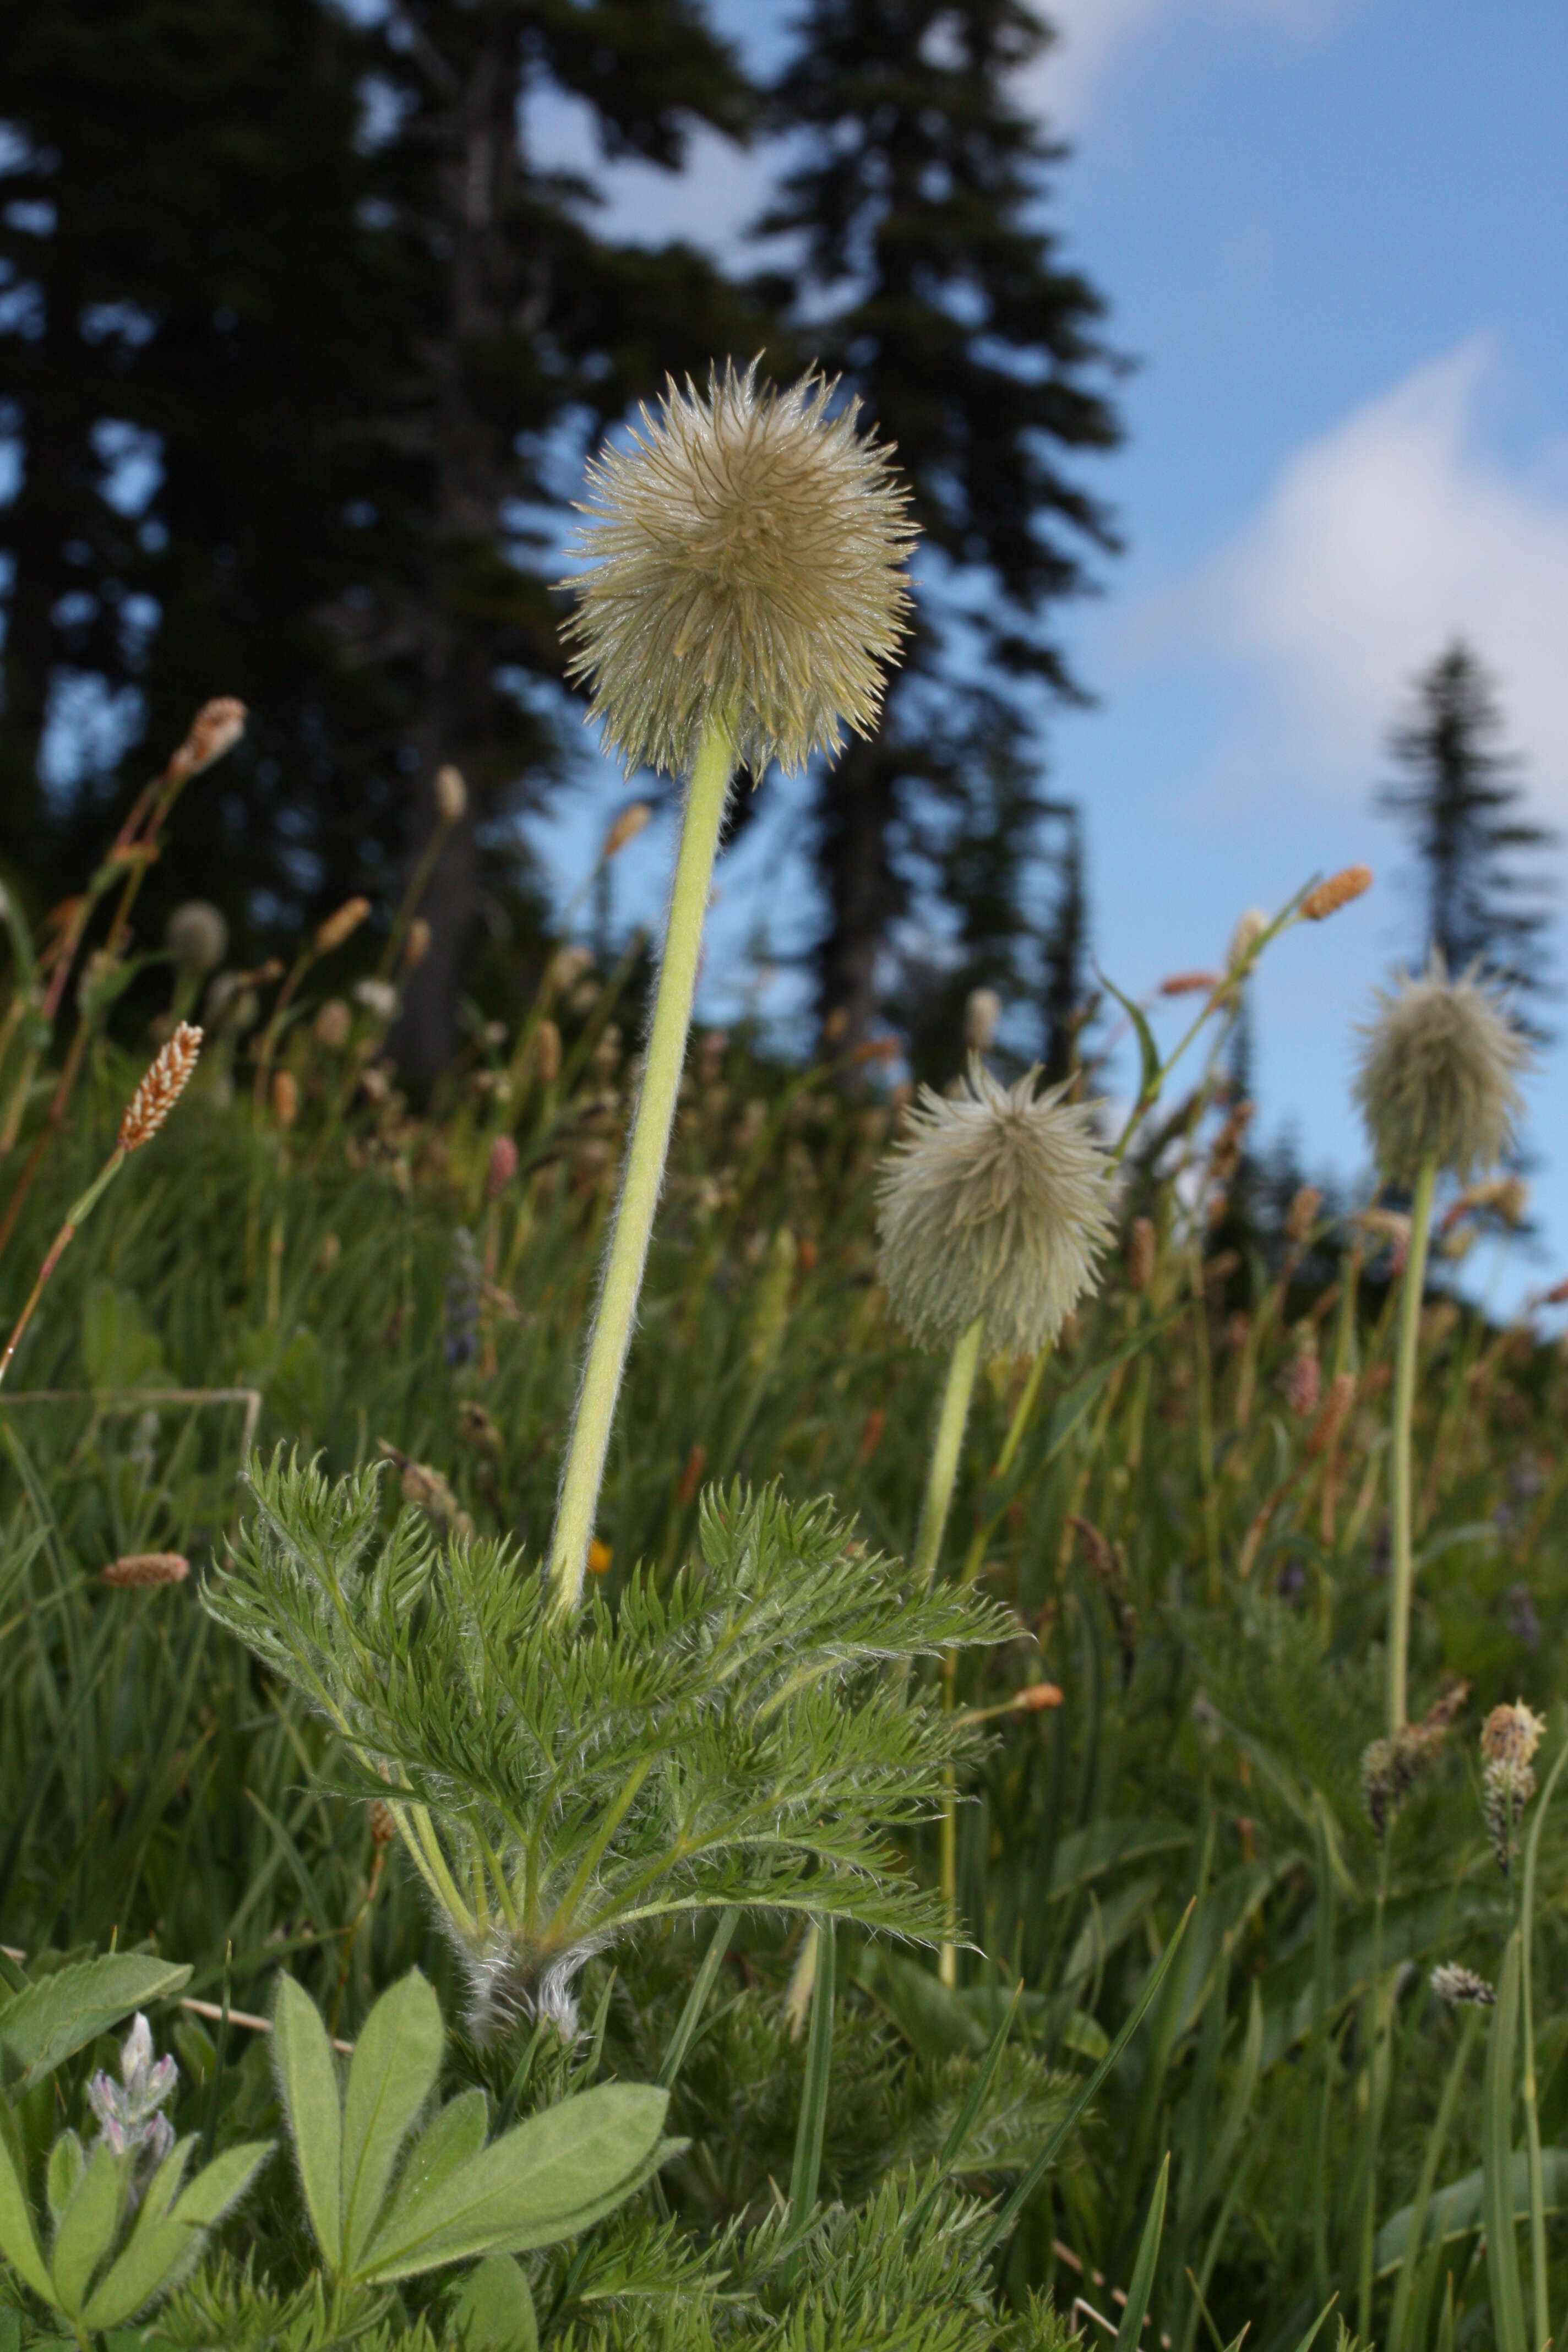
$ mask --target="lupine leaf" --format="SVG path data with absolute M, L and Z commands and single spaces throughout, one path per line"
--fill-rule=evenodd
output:
M 396 2159 L 407 2135 L 436 2083 L 439 2071 L 445 2037 L 437 1995 L 422 1974 L 415 1969 L 376 2000 L 357 2037 L 343 2099 L 341 2173 L 342 2268 L 351 2276 L 379 2218 Z
M 342 2265 L 341 2148 L 342 2125 L 338 2081 L 328 2033 L 313 2001 L 286 1973 L 279 1978 L 274 2014 L 273 2056 L 310 2222 L 325 2262 L 335 2272 Z
M 25 2092 L 65 2060 L 133 2011 L 177 1993 L 189 1979 L 192 1971 L 142 1953 L 109 1954 L 66 1966 L 28 1984 L 25 1990 L 0 2001 L 0 2069 L 20 2075 L 15 2088 Z

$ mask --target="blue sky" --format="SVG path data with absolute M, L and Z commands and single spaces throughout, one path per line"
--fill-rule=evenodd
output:
M 1470 0 L 1057 0 L 1061 44 L 1032 71 L 1026 98 L 1076 151 L 1058 173 L 1050 220 L 1111 303 L 1113 338 L 1142 363 L 1122 394 L 1129 445 L 1090 475 L 1121 512 L 1130 551 L 1105 570 L 1106 595 L 1067 613 L 1062 634 L 1100 707 L 1053 724 L 1052 781 L 1085 809 L 1099 960 L 1122 988 L 1142 995 L 1169 971 L 1215 962 L 1243 908 L 1280 903 L 1310 874 L 1362 858 L 1378 871 L 1377 890 L 1327 928 L 1294 932 L 1276 949 L 1258 980 L 1258 1088 L 1265 1132 L 1292 1128 L 1306 1159 L 1352 1177 L 1363 1157 L 1347 1096 L 1355 1020 L 1388 964 L 1420 946 L 1397 838 L 1372 809 L 1384 736 L 1411 676 L 1462 628 L 1494 670 L 1538 814 L 1568 827 L 1568 23 L 1562 0 L 1521 0 L 1484 12 Z M 781 792 L 721 878 L 706 984 L 710 1013 L 731 1007 L 757 923 L 786 954 L 810 916 L 790 795 Z M 630 238 L 681 234 L 728 251 L 765 193 L 769 163 L 704 136 L 679 181 L 640 167 L 606 175 L 613 226 Z M 1500 1296 L 1512 1299 L 1568 1272 L 1568 1046 L 1554 1047 L 1529 1089 L 1542 1252 L 1502 1271 Z M 564 882 L 579 878 L 622 788 L 607 772 L 541 840 Z M 621 917 L 656 910 L 670 842 L 656 825 L 626 855 L 616 882 Z M 712 0 L 711 13 L 761 66 L 776 54 L 787 0 Z M 529 126 L 537 149 L 584 160 L 584 125 L 557 107 Z M 763 1001 L 785 1016 L 793 983 L 784 971 Z M 1555 950 L 1568 982 L 1568 925 L 1557 925 Z

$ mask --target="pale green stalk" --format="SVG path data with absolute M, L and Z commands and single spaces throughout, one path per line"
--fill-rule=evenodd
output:
M 579 1605 L 618 1391 L 635 1321 L 647 1254 L 663 1179 L 692 1009 L 707 902 L 735 757 L 728 731 L 717 719 L 708 721 L 688 785 L 662 962 L 637 1104 L 561 1485 L 549 1569 L 552 1616 L 569 1620 Z
M 980 1359 L 984 1318 L 976 1318 L 955 1341 L 947 1373 L 914 1550 L 913 1566 L 917 1580 L 929 1588 L 934 1581 L 957 1472 L 959 1457 Z
M 929 1589 L 934 1582 L 981 1352 L 984 1317 L 977 1317 L 959 1336 L 949 1362 L 915 1546 L 913 1564 L 917 1582 Z M 950 1931 L 956 1922 L 956 1784 L 950 1768 L 946 1774 L 940 1834 L 940 1874 Z M 951 1938 L 941 1948 L 939 1964 L 942 1981 L 951 1986 L 956 1980 L 956 1948 Z M 955 1658 L 949 1652 L 942 1664 L 944 1708 L 953 1705 Z
M 1414 1580 L 1412 1484 L 1412 1429 L 1417 1367 L 1420 1320 L 1436 1169 L 1435 1160 L 1427 1160 L 1417 1173 L 1411 1208 L 1408 1252 L 1401 1292 L 1394 1387 L 1391 1455 L 1391 1569 L 1387 1677 L 1389 1736 L 1395 1737 L 1406 1725 L 1409 1629 Z

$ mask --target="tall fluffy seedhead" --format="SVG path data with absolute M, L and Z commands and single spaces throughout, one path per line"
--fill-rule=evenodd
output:
M 607 447 L 588 467 L 587 524 L 574 547 L 593 567 L 570 582 L 579 603 L 565 634 L 574 647 L 569 674 L 589 683 L 605 742 L 626 761 L 684 773 L 710 718 L 722 721 L 741 762 L 757 775 L 772 759 L 794 771 L 815 751 L 837 751 L 841 725 L 868 734 L 880 707 L 883 671 L 906 634 L 905 559 L 915 530 L 887 451 L 857 430 L 857 403 L 830 415 L 835 384 L 812 372 L 784 392 L 758 383 L 755 366 L 711 373 L 706 395 L 670 382 L 657 415 L 646 408 L 626 448 Z
M 914 1338 L 925 1343 L 952 1338 L 984 1317 L 983 1348 L 988 1355 L 1031 1355 L 1055 1338 L 1067 1314 L 1094 1280 L 1096 1265 L 1112 1227 L 1108 1203 L 1110 1167 L 1093 1127 L 1093 1107 L 1067 1101 L 1065 1084 L 1037 1094 L 1037 1068 L 1007 1089 L 973 1056 L 962 1092 L 949 1099 L 923 1087 L 904 1135 L 885 1161 L 878 1191 L 880 1272 L 896 1312 Z
M 1426 1160 L 1462 1179 L 1495 1163 L 1510 1144 L 1521 1105 L 1516 1076 L 1528 1061 L 1527 1044 L 1498 1000 L 1472 971 L 1452 980 L 1436 951 L 1421 977 L 1400 974 L 1393 992 L 1378 993 L 1378 1012 L 1362 1032 L 1365 1040 L 1355 1090 L 1381 1172 L 1389 1182 L 1411 1184 Z

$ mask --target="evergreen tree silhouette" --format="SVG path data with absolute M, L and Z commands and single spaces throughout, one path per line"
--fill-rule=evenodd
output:
M 911 905 L 931 891 L 961 931 L 971 918 L 952 899 L 965 860 L 931 850 L 931 829 L 984 835 L 994 807 L 996 741 L 1032 783 L 984 859 L 991 943 L 1029 935 L 1028 870 L 1047 813 L 1038 729 L 1052 699 L 1081 698 L 1049 626 L 1057 604 L 1089 586 L 1086 561 L 1118 545 L 1107 509 L 1063 465 L 1070 456 L 1114 449 L 1121 429 L 1108 394 L 1121 365 L 1100 337 L 1104 304 L 1088 278 L 1064 264 L 1038 214 L 1047 178 L 1066 151 L 1022 110 L 1013 81 L 1052 37 L 1026 0 L 808 0 L 796 22 L 795 50 L 771 96 L 770 121 L 802 152 L 758 230 L 795 240 L 796 261 L 764 277 L 760 289 L 865 404 L 912 485 L 923 533 L 918 626 L 875 741 L 855 742 L 818 781 L 813 840 L 827 918 L 815 956 L 818 1011 L 857 1040 L 875 1024 L 891 976 L 889 948 Z M 954 994 L 987 974 L 984 957 L 949 978 Z M 1013 733 L 992 715 L 1004 698 L 1014 704 Z
M 1402 821 L 1420 865 L 1426 943 L 1438 950 L 1454 973 L 1478 962 L 1511 990 L 1534 1036 L 1545 1037 L 1532 1011 L 1553 994 L 1544 941 L 1556 880 L 1546 861 L 1559 836 L 1527 815 L 1520 760 L 1503 748 L 1505 728 L 1493 681 L 1473 648 L 1457 637 L 1415 682 L 1411 708 L 1389 737 L 1389 750 L 1400 773 L 1378 792 L 1378 805 Z

